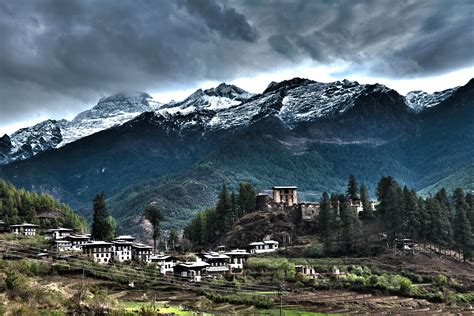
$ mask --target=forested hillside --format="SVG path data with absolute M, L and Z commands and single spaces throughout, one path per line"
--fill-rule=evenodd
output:
M 79 231 L 87 231 L 87 224 L 84 218 L 75 213 L 68 205 L 59 202 L 49 195 L 45 194 L 39 194 L 22 189 L 18 189 L 13 185 L 1 179 L 0 180 L 0 220 L 4 221 L 8 224 L 18 224 L 24 222 L 39 224 L 44 228 L 51 228 L 64 227 L 73 228 Z

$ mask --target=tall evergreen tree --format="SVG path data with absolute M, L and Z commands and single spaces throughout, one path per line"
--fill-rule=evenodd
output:
M 346 197 L 349 199 L 356 199 L 359 197 L 358 194 L 358 185 L 356 179 L 354 175 L 350 175 L 348 182 L 346 194 Z
M 470 258 L 473 246 L 472 228 L 469 220 L 466 213 L 467 204 L 466 204 L 464 192 L 461 188 L 457 188 L 454 192 L 454 201 L 455 209 L 456 213 L 454 223 L 455 230 L 454 231 L 454 239 L 456 243 L 456 247 L 462 252 L 464 260 Z
M 465 199 L 466 203 L 466 207 L 467 217 L 469 218 L 471 226 L 471 228 L 474 228 L 474 195 L 471 193 L 467 193 Z
M 415 191 L 411 191 L 405 186 L 403 192 L 404 208 L 403 217 L 404 227 L 404 235 L 412 239 L 416 238 L 421 228 L 420 210 L 419 208 L 418 199 Z
M 389 242 L 393 243 L 394 239 L 403 231 L 403 219 L 402 215 L 403 211 L 403 192 L 399 185 L 392 177 L 388 176 L 389 177 L 382 177 L 377 187 L 377 193 L 379 201 L 378 210 L 381 215 L 381 220 L 387 231 Z
M 172 228 L 169 233 L 168 240 L 168 244 L 171 250 L 176 250 L 176 246 L 178 245 L 179 239 L 178 234 L 175 228 Z
M 226 185 L 224 184 L 219 194 L 218 199 L 215 210 L 216 210 L 217 222 L 218 226 L 217 227 L 217 236 L 225 232 L 229 226 L 228 223 L 230 222 L 229 219 L 231 215 L 231 210 L 232 206 L 230 193 L 227 189 Z
M 239 184 L 238 202 L 240 214 L 239 212 L 239 217 L 246 214 L 247 213 L 256 209 L 256 192 L 254 187 L 249 183 L 242 182 L 242 183 Z
M 111 234 L 111 229 L 110 224 L 108 220 L 109 215 L 106 206 L 105 200 L 105 196 L 103 191 L 95 196 L 93 203 L 93 214 L 92 231 L 91 238 L 94 240 L 108 240 Z
M 354 247 L 357 240 L 360 234 L 360 230 L 361 226 L 357 213 L 355 209 L 349 206 L 348 202 L 344 196 L 340 196 L 340 205 L 339 203 L 342 234 L 342 238 L 345 252 L 349 253 L 355 250 Z
M 235 194 L 236 193 L 232 191 L 230 195 L 230 202 L 231 206 L 230 209 L 230 213 L 228 217 L 229 221 L 228 225 L 229 227 L 233 225 L 237 220 L 240 216 L 239 215 L 239 209 L 237 199 Z
M 371 203 L 368 189 L 366 185 L 362 184 L 360 188 L 360 198 L 362 203 L 363 209 L 363 214 L 365 218 L 370 219 L 374 218 L 375 215 L 373 210 L 372 207 Z
M 332 239 L 333 229 L 333 225 L 332 221 L 333 217 L 329 195 L 325 192 L 324 192 L 320 201 L 319 223 L 319 227 L 320 235 L 323 241 L 326 251 L 330 251 L 330 247 Z
M 159 239 L 161 234 L 160 233 L 160 225 L 164 218 L 159 208 L 153 205 L 150 205 L 145 208 L 143 215 L 149 221 L 152 227 L 152 231 L 153 247 L 154 254 L 156 254 L 157 239 Z

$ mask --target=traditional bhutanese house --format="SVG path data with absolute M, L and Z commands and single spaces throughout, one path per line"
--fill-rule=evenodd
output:
M 297 193 L 297 187 L 295 186 L 272 186 L 273 201 L 277 203 L 282 203 L 291 206 L 298 204 Z
M 243 270 L 244 265 L 248 258 L 250 254 L 245 250 L 241 249 L 235 249 L 225 253 L 230 259 L 229 268 L 230 266 L 231 271 L 234 270 Z
M 209 253 L 202 253 L 197 255 L 201 260 L 208 263 L 209 265 L 206 269 L 207 273 L 210 274 L 220 274 L 224 273 L 229 272 L 230 268 L 229 269 L 230 257 L 222 253 L 211 252 Z
M 113 244 L 108 242 L 102 241 L 92 241 L 94 242 L 89 242 L 82 245 L 83 253 L 88 257 L 101 264 L 105 264 L 110 263 L 113 259 Z
M 71 245 L 70 250 L 73 251 L 82 251 L 82 246 L 87 243 L 88 243 L 90 239 L 90 235 L 82 235 L 72 234 L 68 236 L 67 236 L 62 239 L 63 240 L 69 241 Z
M 295 265 L 295 271 L 312 279 L 314 279 L 318 277 L 319 273 L 317 273 L 313 266 L 307 265 Z
M 206 272 L 206 268 L 210 265 L 203 261 L 198 261 L 194 262 L 190 262 L 178 263 L 174 268 L 174 275 L 183 278 L 185 278 L 193 282 L 200 282 L 202 277 Z
M 38 228 L 39 226 L 34 224 L 24 223 L 23 224 L 19 224 L 13 225 L 10 226 L 10 230 L 14 233 L 18 235 L 31 236 L 35 236 Z
M 272 240 L 265 240 L 267 241 L 259 242 L 253 242 L 249 244 L 250 252 L 250 253 L 254 254 L 272 252 L 277 250 L 279 245 L 280 244 L 276 241 Z
M 133 243 L 131 247 L 132 251 L 132 260 L 137 261 L 142 261 L 148 263 L 149 261 L 150 256 L 151 258 L 153 248 L 150 246 L 138 243 Z
M 155 264 L 156 264 L 159 269 L 161 274 L 173 273 L 173 268 L 176 266 L 177 262 L 177 258 L 173 256 L 161 253 L 150 257 L 150 263 Z
M 120 235 L 113 239 L 115 240 L 119 240 L 133 242 L 136 240 L 136 237 L 129 235 Z
M 52 244 L 52 248 L 57 251 L 60 252 L 62 252 L 71 251 L 72 247 L 72 245 L 71 241 L 67 240 L 59 239 L 55 239 L 57 240 L 53 240 Z
M 61 239 L 72 234 L 74 231 L 73 229 L 67 228 L 63 228 L 59 227 L 61 228 L 48 229 L 43 232 L 44 238 L 50 240 Z
M 134 244 L 130 241 L 120 240 L 115 240 L 111 242 L 114 246 L 114 255 L 113 257 L 114 261 L 120 262 L 131 261 L 132 259 L 132 244 Z

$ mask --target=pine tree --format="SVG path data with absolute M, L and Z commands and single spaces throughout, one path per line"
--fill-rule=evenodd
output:
M 228 225 L 229 227 L 233 225 L 237 220 L 240 216 L 239 215 L 239 209 L 237 200 L 236 196 L 234 192 L 231 192 L 230 199 L 231 206 L 230 208 L 229 221 Z
M 346 195 L 348 199 L 353 200 L 353 199 L 357 199 L 359 197 L 358 194 L 358 185 L 356 179 L 354 175 L 350 175 L 348 182 Z
M 216 210 L 217 222 L 218 226 L 217 227 L 217 236 L 227 231 L 229 220 L 231 213 L 232 204 L 230 195 L 227 189 L 226 185 L 223 185 L 220 193 L 218 199 L 215 210 Z
M 403 217 L 404 227 L 404 234 L 413 240 L 417 235 L 421 228 L 420 210 L 418 203 L 418 199 L 415 191 L 411 191 L 405 186 L 403 192 L 404 208 Z
M 462 252 L 464 260 L 470 258 L 472 250 L 473 244 L 472 232 L 470 222 L 467 216 L 466 211 L 467 205 L 465 199 L 464 191 L 460 188 L 457 188 L 454 192 L 453 196 L 456 213 L 454 223 L 455 230 L 454 233 L 454 239 L 456 243 L 456 248 Z
M 471 228 L 474 228 L 474 195 L 470 193 L 467 193 L 465 199 L 466 203 L 466 207 L 467 217 L 469 218 L 471 226 Z
M 362 203 L 363 209 L 363 214 L 365 218 L 370 219 L 374 218 L 375 216 L 371 203 L 369 193 L 367 188 L 363 183 L 360 188 L 360 198 Z
M 354 246 L 356 241 L 360 234 L 360 230 L 361 226 L 357 213 L 355 209 L 349 206 L 348 202 L 344 196 L 340 196 L 339 204 L 341 224 L 342 234 L 342 238 L 345 252 L 348 253 L 354 251 Z
M 255 210 L 256 206 L 256 193 L 255 189 L 252 185 L 248 183 L 243 182 L 239 184 L 238 206 L 239 208 L 239 217 L 240 217 L 246 214 L 251 211 Z
M 103 191 L 95 196 L 93 203 L 93 214 L 92 231 L 91 238 L 94 240 L 107 240 L 111 233 L 110 232 L 111 228 L 108 219 L 109 214 L 107 210 L 105 200 L 105 196 Z
M 155 255 L 156 253 L 157 239 L 159 239 L 160 235 L 160 225 L 164 218 L 162 214 L 160 209 L 158 207 L 151 205 L 150 205 L 145 208 L 143 215 L 149 221 L 152 227 L 153 249 Z
M 168 243 L 169 247 L 173 250 L 176 250 L 176 247 L 179 241 L 179 238 L 175 228 L 172 228 L 170 231 L 168 239 Z
M 377 187 L 377 193 L 380 203 L 378 206 L 378 210 L 381 215 L 381 220 L 387 231 L 388 236 L 388 240 L 392 243 L 399 233 L 403 232 L 403 219 L 402 215 L 403 211 L 403 191 L 395 180 L 390 176 L 388 177 L 382 177 Z
M 323 241 L 326 251 L 330 251 L 330 247 L 332 238 L 332 230 L 333 226 L 332 219 L 333 219 L 330 200 L 329 195 L 325 192 L 324 192 L 320 201 L 319 223 L 319 227 L 320 235 Z

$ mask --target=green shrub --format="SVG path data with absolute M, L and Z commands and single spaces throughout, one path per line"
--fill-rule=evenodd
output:
M 22 273 L 16 271 L 8 270 L 6 272 L 5 285 L 7 292 L 8 296 L 12 299 L 19 298 L 23 300 L 27 300 L 31 297 L 31 293 L 29 287 L 27 279 Z
M 442 287 L 448 284 L 448 280 L 447 276 L 440 274 L 437 276 L 436 283 L 439 287 Z
M 304 249 L 303 255 L 306 257 L 313 258 L 317 258 L 323 256 L 324 252 L 323 247 L 321 244 L 313 242 Z
M 400 280 L 400 284 L 399 288 L 402 293 L 406 294 L 410 293 L 412 285 L 412 283 L 410 279 L 403 277 L 402 276 Z

